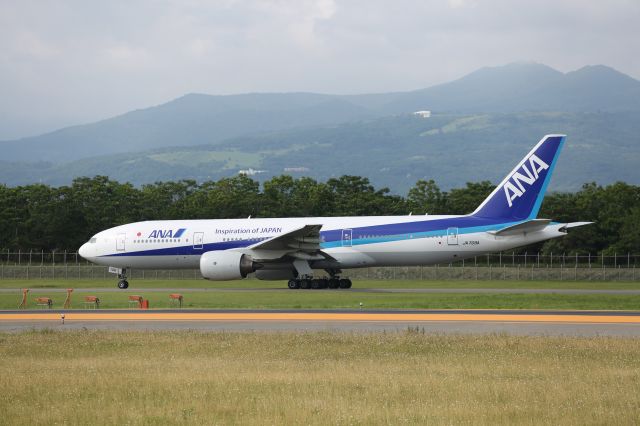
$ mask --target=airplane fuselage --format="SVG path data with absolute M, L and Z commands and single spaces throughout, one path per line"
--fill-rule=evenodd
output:
M 536 218 L 564 139 L 564 135 L 547 135 L 525 156 L 473 213 L 463 216 L 410 216 L 324 217 L 210 220 L 181 220 L 140 222 L 120 226 L 98 233 L 79 249 L 81 256 L 95 263 L 113 267 L 120 277 L 119 288 L 127 288 L 126 270 L 132 268 L 199 268 L 203 277 L 212 280 L 230 280 L 243 278 L 253 271 L 258 279 L 287 279 L 289 288 L 351 288 L 351 281 L 338 275 L 345 269 L 375 266 L 412 266 L 450 262 L 488 253 L 503 251 L 565 235 L 567 228 L 587 224 L 582 222 L 563 224 Z M 316 278 L 313 269 L 325 270 L 331 278 Z
M 490 233 L 517 223 L 465 216 L 374 216 L 370 217 L 339 217 L 200 220 L 176 220 L 139 222 L 115 227 L 96 234 L 81 250 L 82 256 L 97 264 L 126 268 L 198 268 L 202 253 L 229 250 L 244 252 L 255 244 L 299 228 L 310 223 L 322 225 L 320 233 L 320 248 L 331 257 L 309 261 L 313 269 L 336 268 L 344 269 L 373 266 L 400 266 L 427 265 L 453 261 L 488 253 L 506 250 L 564 235 L 561 224 L 551 224 L 535 232 L 501 236 Z M 266 266 L 277 268 L 278 264 Z

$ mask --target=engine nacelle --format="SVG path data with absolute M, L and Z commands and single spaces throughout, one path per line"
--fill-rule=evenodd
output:
M 250 273 L 255 271 L 258 265 L 254 263 L 250 256 L 239 252 L 231 251 L 211 251 L 203 254 L 200 259 L 200 270 L 203 277 L 210 280 L 233 280 L 245 278 Z

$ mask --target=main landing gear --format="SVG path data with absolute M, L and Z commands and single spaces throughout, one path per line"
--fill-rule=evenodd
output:
M 328 288 L 333 289 L 346 289 L 351 288 L 352 284 L 351 280 L 339 278 L 338 274 L 342 272 L 338 269 L 324 269 L 329 274 L 330 278 L 313 278 L 313 271 L 307 261 L 302 259 L 295 259 L 293 265 L 297 274 L 297 278 L 288 281 L 288 288 L 293 289 L 324 289 Z
M 319 279 L 304 277 L 288 280 L 288 289 L 334 289 L 346 289 L 351 288 L 353 282 L 349 279 L 341 278 L 338 277 L 324 278 Z
M 122 269 L 122 270 L 118 275 L 119 282 L 118 283 L 118 288 L 121 289 L 127 289 L 129 285 L 126 275 L 126 269 Z

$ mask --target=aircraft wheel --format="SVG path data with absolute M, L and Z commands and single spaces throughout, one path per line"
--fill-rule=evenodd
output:
M 328 288 L 328 284 L 329 280 L 327 279 L 320 279 L 320 287 L 321 289 L 325 289 Z
M 298 280 L 292 279 L 288 281 L 288 288 L 291 289 L 299 289 L 300 287 L 300 283 Z
M 336 289 L 340 287 L 340 280 L 337 278 L 331 278 L 328 282 L 328 287 L 331 289 Z
M 314 289 L 320 289 L 321 287 L 321 283 L 319 279 L 315 279 L 311 280 L 311 287 Z
M 120 280 L 118 283 L 118 288 L 121 289 L 127 289 L 129 285 L 127 280 Z
M 309 289 L 311 284 L 309 279 L 303 279 L 301 280 L 300 281 L 300 288 L 303 289 Z
M 343 289 L 347 289 L 351 287 L 351 281 L 347 279 L 340 279 L 339 282 L 339 288 Z

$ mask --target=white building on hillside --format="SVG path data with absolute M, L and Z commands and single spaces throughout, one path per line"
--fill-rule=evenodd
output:
M 419 116 L 423 118 L 427 118 L 431 117 L 431 111 L 427 110 L 420 110 L 422 111 L 417 111 L 413 112 L 413 115 Z

